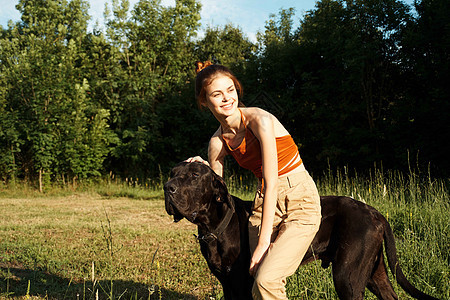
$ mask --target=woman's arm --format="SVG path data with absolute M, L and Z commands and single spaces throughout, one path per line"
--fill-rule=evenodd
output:
M 257 110 L 253 116 L 249 118 L 249 125 L 253 132 L 260 142 L 262 159 L 262 169 L 264 184 L 264 198 L 263 202 L 261 226 L 259 239 L 251 260 L 250 268 L 250 272 L 253 276 L 255 274 L 259 265 L 267 251 L 270 245 L 275 213 L 277 197 L 278 166 L 277 152 L 274 125 L 274 120 L 270 114 L 262 110 Z
M 208 160 L 204 160 L 202 157 L 198 156 L 191 157 L 185 160 L 187 162 L 200 162 L 205 164 L 211 167 L 219 176 L 223 177 L 223 166 L 224 158 L 227 154 L 222 141 L 220 137 L 220 129 L 218 129 L 215 134 L 211 137 L 208 148 Z
M 222 140 L 220 137 L 220 135 L 216 132 L 211 139 L 209 144 L 208 151 L 208 158 L 210 165 L 210 166 L 215 172 L 217 174 L 222 177 L 223 177 L 223 170 L 224 158 L 227 154 Z

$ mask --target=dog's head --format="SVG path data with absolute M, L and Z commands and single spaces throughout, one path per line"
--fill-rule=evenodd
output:
M 182 162 L 173 168 L 171 172 L 170 179 L 164 186 L 165 202 L 165 206 L 166 212 L 174 217 L 174 221 L 177 222 L 184 218 L 193 223 L 200 223 L 214 210 L 212 206 L 229 201 L 229 196 L 227 188 L 223 179 L 219 176 L 209 167 L 203 163 L 195 162 L 190 163 Z

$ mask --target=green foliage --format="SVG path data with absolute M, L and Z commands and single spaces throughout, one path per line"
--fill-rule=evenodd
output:
M 105 29 L 88 32 L 88 2 L 83 0 L 20 1 L 17 7 L 22 15 L 21 21 L 0 29 L 0 179 L 6 183 L 22 177 L 35 184 L 39 179 L 41 189 L 56 181 L 75 184 L 79 179 L 94 178 L 110 172 L 122 177 L 156 177 L 190 155 L 206 155 L 207 141 L 218 125 L 210 113 L 197 110 L 193 93 L 194 61 L 208 59 L 231 68 L 245 86 L 243 103 L 262 107 L 274 113 L 288 129 L 297 142 L 308 169 L 317 172 L 331 166 L 351 166 L 365 171 L 375 163 L 407 171 L 410 154 L 437 175 L 448 175 L 448 115 L 449 111 L 448 58 L 448 0 L 416 2 L 416 15 L 401 1 L 322 0 L 303 16 L 298 27 L 294 26 L 295 11 L 291 8 L 282 9 L 267 20 L 264 31 L 258 34 L 256 44 L 249 41 L 240 28 L 230 24 L 220 27 L 207 27 L 203 37 L 198 37 L 201 3 L 195 0 L 177 0 L 172 8 L 163 6 L 159 0 L 141 0 L 131 7 L 128 0 L 111 0 L 105 11 Z
M 329 159 L 333 164 L 344 165 L 350 161 L 358 167 L 366 167 L 374 161 L 390 159 L 386 152 L 381 153 L 385 140 L 383 133 L 391 103 L 401 96 L 396 90 L 396 82 L 387 76 L 398 76 L 397 56 L 394 45 L 398 44 L 398 31 L 407 16 L 407 8 L 397 1 L 377 1 L 360 3 L 356 1 L 321 1 L 316 3 L 316 10 L 308 11 L 296 32 L 291 34 L 292 12 L 280 11 L 279 17 L 268 22 L 265 34 L 259 38 L 265 46 L 261 63 L 263 85 L 283 107 L 290 107 L 283 118 L 290 128 L 294 128 L 294 135 L 305 147 L 302 151 L 314 165 L 320 162 L 320 168 L 324 169 Z M 360 157 L 365 157 L 365 160 L 356 160 Z
M 106 46 L 109 53 L 98 55 L 106 60 L 96 62 L 99 68 L 108 68 L 108 72 L 94 74 L 92 81 L 98 83 L 94 88 L 97 94 L 103 98 L 101 105 L 106 109 L 112 109 L 111 127 L 119 139 L 112 152 L 109 168 L 114 172 L 125 176 L 132 174 L 142 177 L 159 174 L 158 162 L 161 158 L 161 140 L 165 138 L 161 135 L 162 131 L 161 125 L 169 115 L 158 115 L 156 112 L 159 106 L 165 104 L 179 88 L 178 85 L 185 84 L 194 59 L 192 55 L 192 40 L 198 27 L 200 5 L 194 1 L 177 1 L 175 7 L 164 7 L 157 1 L 139 1 L 132 12 L 132 17 L 128 18 L 128 6 L 124 0 L 120 8 L 116 1 L 113 4 L 113 18 L 107 20 L 107 35 L 111 43 L 111 47 L 101 40 L 103 46 L 98 48 L 101 54 Z
M 21 1 L 18 6 L 22 14 L 22 22 L 16 25 L 2 42 L 2 66 L 7 88 L 3 98 L 6 115 L 2 116 L 12 124 L 6 134 L 13 137 L 8 142 L 10 146 L 10 156 L 17 152 L 15 159 L 17 166 L 11 170 L 17 170 L 21 167 L 26 169 L 18 174 L 12 174 L 11 178 L 18 175 L 33 179 L 37 174 L 60 175 L 69 179 L 84 178 L 98 174 L 107 150 L 107 126 L 105 122 L 108 112 L 100 109 L 93 104 L 88 94 L 89 85 L 83 74 L 83 67 L 86 57 L 79 45 L 84 38 L 88 18 L 86 2 L 80 1 L 48 1 L 44 3 Z M 20 152 L 14 149 L 20 144 Z
M 395 144 L 398 148 L 407 141 L 410 143 L 413 153 L 418 153 L 421 157 L 431 161 L 439 162 L 438 167 L 443 174 L 450 169 L 450 160 L 445 158 L 449 150 L 448 144 L 442 142 L 449 140 L 450 136 L 448 117 L 450 110 L 450 87 L 448 83 L 450 79 L 450 30 L 449 26 L 450 2 L 443 0 L 433 1 L 423 0 L 416 2 L 417 17 L 411 20 L 402 32 L 402 61 L 407 73 L 407 83 L 404 88 L 406 96 L 398 104 L 395 111 L 402 117 L 399 129 L 403 135 L 396 135 L 401 139 Z
M 16 113 L 8 111 L 8 104 L 6 98 L 8 89 L 6 77 L 1 75 L 0 76 L 0 152 L 0 177 L 3 182 L 9 179 L 14 180 L 18 166 L 16 163 L 17 156 L 20 151 L 20 147 L 23 142 L 17 129 L 16 128 L 16 124 L 18 124 L 18 116 Z
M 231 24 L 226 24 L 223 28 L 217 27 L 207 27 L 204 38 L 200 40 L 196 43 L 196 59 L 203 61 L 209 60 L 213 62 L 229 66 L 236 68 L 246 62 L 253 56 L 256 49 L 254 45 L 245 37 L 241 29 L 233 27 Z

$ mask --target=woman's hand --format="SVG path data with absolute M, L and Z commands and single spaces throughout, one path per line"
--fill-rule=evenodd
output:
M 270 243 L 258 243 L 258 244 L 252 256 L 250 264 L 249 272 L 251 276 L 255 276 L 260 264 L 264 258 L 270 245 Z
M 208 161 L 203 159 L 199 156 L 194 156 L 196 157 L 191 157 L 185 160 L 185 162 L 191 163 L 192 162 L 200 162 L 206 164 L 207 166 L 211 166 L 210 165 Z

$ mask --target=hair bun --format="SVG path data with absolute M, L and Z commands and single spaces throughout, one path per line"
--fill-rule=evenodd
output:
M 213 64 L 212 63 L 211 61 L 200 62 L 202 61 L 198 61 L 195 63 L 196 67 L 196 73 L 198 73 L 207 67 Z

